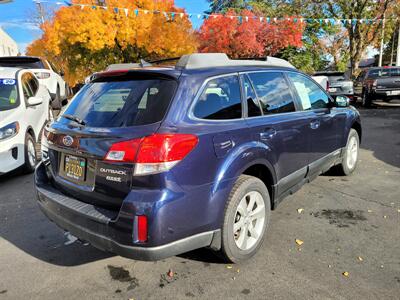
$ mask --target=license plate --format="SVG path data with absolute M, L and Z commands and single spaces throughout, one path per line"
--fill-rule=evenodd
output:
M 389 95 L 400 95 L 400 91 L 391 91 L 386 93 Z
M 337 90 L 337 88 L 329 88 L 329 92 L 336 92 Z
M 84 181 L 85 179 L 86 167 L 86 161 L 85 159 L 69 155 L 66 155 L 65 157 L 64 170 L 65 176 L 72 179 L 79 181 Z

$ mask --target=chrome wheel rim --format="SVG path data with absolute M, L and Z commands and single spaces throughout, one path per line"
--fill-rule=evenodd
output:
M 265 221 L 265 205 L 264 200 L 261 194 L 257 191 L 253 191 L 246 194 L 241 200 L 236 210 L 234 221 L 233 228 L 234 239 L 237 247 L 242 250 L 248 250 L 252 248 L 261 238 Z
M 347 165 L 349 169 L 353 169 L 357 161 L 358 155 L 358 142 L 356 138 L 357 137 L 352 136 L 349 141 L 347 148 Z
M 28 152 L 28 157 L 29 163 L 33 168 L 36 164 L 36 152 L 34 144 L 32 141 L 33 140 L 28 140 L 27 150 Z

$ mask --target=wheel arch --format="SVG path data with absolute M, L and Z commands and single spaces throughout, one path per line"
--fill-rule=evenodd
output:
M 361 125 L 359 121 L 356 120 L 352 123 L 351 128 L 356 130 L 358 134 L 360 143 L 361 143 L 362 137 L 362 129 Z
M 28 126 L 26 130 L 26 134 L 30 134 L 33 138 L 35 142 L 36 140 L 37 142 L 36 135 L 33 128 L 30 126 Z

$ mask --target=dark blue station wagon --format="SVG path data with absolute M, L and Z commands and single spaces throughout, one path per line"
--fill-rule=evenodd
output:
M 203 247 L 208 247 L 219 252 L 227 261 L 238 262 L 253 256 L 261 246 L 270 217 L 270 212 L 284 198 L 332 167 L 344 175 L 350 175 L 356 167 L 361 135 L 360 114 L 342 97 L 332 98 L 308 76 L 298 71 L 286 61 L 270 57 L 265 61 L 243 61 L 231 60 L 224 54 L 211 54 L 195 54 L 183 56 L 174 67 L 144 67 L 100 73 L 76 95 L 62 115 L 44 129 L 42 145 L 43 160 L 36 168 L 35 179 L 39 206 L 47 217 L 65 230 L 98 248 L 130 258 L 144 260 L 156 260 Z

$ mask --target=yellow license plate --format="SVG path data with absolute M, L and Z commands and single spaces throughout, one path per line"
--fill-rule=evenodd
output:
M 85 179 L 86 167 L 86 160 L 82 158 L 77 157 L 73 156 L 67 155 L 65 156 L 64 171 L 66 177 L 76 180 L 80 181 L 84 181 Z

